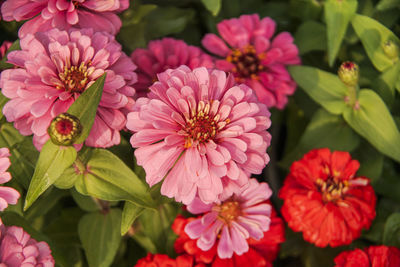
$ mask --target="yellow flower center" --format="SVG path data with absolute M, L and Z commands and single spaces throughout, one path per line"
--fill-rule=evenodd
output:
M 225 202 L 219 206 L 218 205 L 219 209 L 218 218 L 227 224 L 230 224 L 231 222 L 236 220 L 236 218 L 242 214 L 240 205 L 237 201 L 231 200 Z
M 85 89 L 88 82 L 89 82 L 88 77 L 90 74 L 88 70 L 88 67 L 82 62 L 79 67 L 77 66 L 72 66 L 69 68 L 65 67 L 63 73 L 59 73 L 59 76 L 64 85 L 65 90 L 72 93 L 82 93 Z
M 323 195 L 323 199 L 325 202 L 334 201 L 343 198 L 344 194 L 348 191 L 349 187 L 349 183 L 347 180 L 341 181 L 340 181 L 336 178 L 330 177 L 326 180 L 322 180 L 324 179 L 319 178 L 316 180 L 316 184 L 319 190 L 322 194 Z
M 255 79 L 259 79 L 258 73 L 266 68 L 261 64 L 261 60 L 265 58 L 265 53 L 257 54 L 255 48 L 251 45 L 247 45 L 243 50 L 237 49 L 232 49 L 230 53 L 225 60 L 234 64 L 236 66 L 232 70 L 235 76 L 236 80 L 242 82 L 246 79 L 250 78 Z

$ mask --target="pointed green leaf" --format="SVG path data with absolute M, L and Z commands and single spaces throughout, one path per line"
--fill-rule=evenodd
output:
M 296 33 L 294 39 L 297 46 L 301 55 L 311 51 L 317 50 L 321 50 L 323 51 L 327 49 L 327 45 L 326 30 L 325 26 L 321 23 L 314 21 L 307 21 L 301 24 Z
M 70 107 L 67 112 L 68 113 L 77 117 L 80 121 L 83 127 L 82 133 L 75 143 L 79 144 L 84 142 L 87 137 L 88 136 L 93 125 L 99 103 L 101 99 L 105 80 L 106 78 L 106 73 L 105 73 L 97 79 L 91 86 L 82 93 Z
M 91 212 L 98 211 L 102 209 L 101 205 L 97 202 L 96 202 L 94 198 L 87 196 L 83 195 L 79 193 L 73 188 L 70 191 L 72 196 L 74 200 L 82 210 L 89 212 Z
M 373 64 L 379 71 L 383 71 L 388 68 L 392 66 L 395 62 L 386 55 L 383 49 L 384 44 L 388 41 L 392 42 L 399 47 L 400 43 L 400 40 L 388 29 L 377 21 L 369 17 L 360 15 L 355 15 L 352 21 L 353 27 L 360 39 L 369 57 Z
M 358 146 L 360 139 L 358 135 L 348 126 L 341 116 L 331 114 L 323 109 L 319 109 L 315 114 L 308 125 L 301 138 L 297 147 L 285 156 L 281 163 L 281 165 L 288 168 L 292 162 L 299 159 L 311 149 L 328 147 L 332 150 L 337 150 L 352 151 Z
M 80 194 L 89 195 L 101 199 L 111 201 L 128 200 L 139 206 L 154 208 L 155 204 L 153 199 L 151 197 L 149 187 L 141 181 L 131 169 L 127 166 L 116 156 L 107 150 L 101 149 L 94 149 L 87 163 L 85 174 L 76 180 L 75 187 Z
M 90 213 L 82 217 L 81 221 L 79 222 L 78 229 L 79 237 L 82 243 L 90 267 L 106 267 L 111 265 L 117 252 L 121 239 L 120 231 L 121 217 L 121 211 L 118 209 L 111 209 L 109 212 L 104 214 L 99 212 Z
M 348 124 L 359 134 L 369 141 L 378 151 L 400 162 L 400 134 L 392 117 L 384 102 L 382 100 L 373 90 L 364 89 L 360 91 L 358 100 L 359 102 L 359 109 L 347 108 L 343 115 Z
M 357 8 L 357 0 L 327 0 L 325 3 L 325 19 L 327 26 L 327 40 L 329 61 L 329 65 L 332 66 L 344 37 L 347 30 L 348 25 L 350 21 L 356 12 Z
M 126 201 L 124 207 L 122 215 L 121 228 L 121 235 L 125 235 L 128 231 L 131 226 L 137 218 L 144 210 L 144 208 L 136 205 L 128 201 Z
M 38 160 L 27 194 L 24 206 L 24 211 L 31 206 L 34 201 L 49 187 L 57 180 L 64 171 L 66 169 L 72 165 L 76 158 L 77 153 L 74 147 L 66 147 L 54 145 L 49 139 L 43 147 Z
M 389 246 L 391 246 L 400 247 L 400 213 L 394 213 L 386 220 L 383 236 L 383 244 Z
M 204 6 L 211 12 L 213 16 L 217 16 L 221 8 L 221 0 L 201 0 Z
M 331 73 L 320 70 L 316 68 L 305 66 L 290 66 L 289 69 L 290 73 L 299 86 L 303 88 L 306 93 L 315 101 L 325 108 L 325 109 L 334 114 L 341 114 L 347 107 L 347 106 L 344 100 L 348 93 L 348 88 L 341 82 L 337 76 Z
M 400 8 L 400 0 L 382 0 L 377 4 L 376 8 L 381 11 L 393 8 Z

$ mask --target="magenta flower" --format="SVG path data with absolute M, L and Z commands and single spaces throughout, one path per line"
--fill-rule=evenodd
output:
M 271 39 L 275 31 L 276 24 L 271 18 L 267 17 L 260 20 L 257 14 L 252 15 L 243 15 L 237 18 L 222 21 L 217 26 L 221 38 L 214 34 L 206 34 L 202 41 L 203 46 L 212 53 L 224 59 L 216 60 L 216 67 L 222 70 L 233 72 L 236 80 L 247 85 L 255 90 L 260 101 L 270 107 L 276 107 L 283 110 L 288 100 L 287 96 L 293 94 L 297 85 L 291 78 L 286 68 L 286 65 L 295 64 L 299 64 L 298 49 L 293 43 L 293 39 L 289 32 L 283 32 L 279 34 L 272 40 Z
M 191 70 L 186 65 L 174 70 L 170 69 L 158 75 L 158 81 L 151 86 L 148 98 L 139 98 L 136 103 L 134 112 L 128 114 L 127 128 L 135 132 L 131 139 L 132 146 L 136 148 L 135 153 L 137 163 L 145 169 L 147 183 L 152 186 L 164 179 L 161 189 L 162 194 L 187 204 L 191 203 L 197 194 L 203 202 L 210 203 L 216 201 L 223 190 L 223 182 L 221 178 L 237 181 L 244 179 L 247 185 L 249 173 L 260 173 L 269 160 L 266 150 L 270 143 L 270 135 L 266 130 L 270 125 L 270 114 L 265 105 L 259 103 L 252 89 L 243 84 L 235 85 L 233 76 L 219 70 L 208 70 L 204 67 Z
M 1 7 L 2 16 L 5 21 L 15 21 L 29 20 L 20 27 L 19 36 L 21 38 L 25 37 L 29 33 L 33 34 L 37 32 L 43 32 L 55 28 L 62 30 L 67 30 L 72 27 L 77 28 L 93 28 L 95 32 L 104 31 L 113 35 L 117 34 L 122 24 L 120 18 L 114 13 L 123 11 L 129 7 L 129 0 L 116 0 L 110 1 L 88 0 L 74 0 L 70 1 L 66 0 L 6 0 Z
M 234 253 L 241 255 L 249 250 L 247 239 L 252 238 L 258 240 L 264 237 L 264 232 L 269 230 L 271 211 L 271 205 L 265 202 L 272 196 L 272 192 L 266 183 L 258 183 L 256 179 L 250 179 L 249 186 L 228 198 L 224 199 L 217 203 L 205 204 L 197 198 L 186 208 L 193 214 L 203 214 L 203 216 L 188 223 L 184 229 L 191 239 L 197 239 L 197 246 L 204 251 L 209 251 L 214 245 L 218 241 L 217 250 L 219 258 L 231 258 Z
M 14 206 L 17 202 L 20 196 L 19 192 L 13 188 L 4 186 L 0 186 L 0 211 L 2 211 L 8 207 L 8 204 L 13 204 Z M 0 148 L 0 184 L 8 183 L 11 179 L 11 175 L 7 170 L 10 166 L 11 165 L 10 158 L 9 160 L 10 154 L 8 148 Z
M 0 219 L 1 226 L 0 227 L 1 232 L 0 243 L 0 267 L 19 267 L 23 266 L 38 267 L 54 267 L 55 262 L 51 254 L 51 250 L 46 242 L 38 242 L 30 237 L 31 236 L 20 227 L 12 226 L 6 227 L 2 224 Z
M 131 86 L 137 79 L 137 75 L 133 72 L 136 67 L 128 56 L 121 51 L 121 47 L 110 34 L 102 32 L 94 33 L 92 29 L 61 31 L 57 29 L 42 33 L 30 34 L 20 40 L 21 50 L 13 51 L 8 54 L 8 62 L 16 65 L 19 68 L 2 71 L 0 79 L 0 86 L 4 95 L 11 99 L 4 107 L 3 112 L 7 119 L 14 122 L 14 127 L 24 135 L 34 134 L 34 144 L 39 149 L 48 139 L 47 129 L 52 119 L 67 110 L 79 95 L 89 87 L 99 77 L 105 72 L 107 73 L 102 96 L 91 132 L 86 141 L 86 145 L 97 147 L 107 147 L 121 143 L 119 131 L 124 128 L 126 121 L 125 111 L 133 106 L 134 102 L 133 97 L 135 90 Z
M 185 65 L 192 69 L 203 66 L 207 68 L 212 68 L 214 65 L 211 57 L 203 52 L 200 48 L 187 45 L 184 41 L 171 38 L 163 38 L 165 39 L 151 41 L 148 46 L 148 49 L 136 49 L 131 55 L 132 60 L 138 67 L 137 71 L 138 77 L 138 82 L 136 85 L 137 92 L 139 96 L 145 96 L 149 90 L 149 86 L 153 84 L 157 79 L 157 74 L 169 69 L 174 69 L 182 65 Z
M 6 54 L 8 49 L 11 47 L 12 43 L 13 42 L 5 41 L 1 44 L 0 49 L 0 61 Z

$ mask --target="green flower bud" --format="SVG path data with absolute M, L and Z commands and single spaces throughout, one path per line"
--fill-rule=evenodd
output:
M 338 71 L 338 75 L 341 81 L 348 86 L 352 86 L 352 87 L 358 84 L 359 76 L 359 70 L 358 65 L 353 62 L 347 61 L 342 63 Z
M 77 139 L 80 135 L 82 131 L 82 126 L 78 118 L 70 114 L 66 113 L 62 113 L 53 119 L 48 128 L 48 133 L 53 143 L 57 145 L 68 146 L 72 145 Z
M 393 42 L 389 40 L 383 44 L 383 48 L 384 52 L 390 59 L 394 59 L 398 58 L 399 54 L 399 49 L 397 45 Z

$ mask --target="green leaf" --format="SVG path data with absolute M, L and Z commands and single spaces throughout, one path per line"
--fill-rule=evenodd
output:
M 304 90 L 312 99 L 324 107 L 325 109 L 334 114 L 341 114 L 347 107 L 347 106 L 344 100 L 348 93 L 348 88 L 341 82 L 337 76 L 328 72 L 323 71 L 316 68 L 305 66 L 290 66 L 289 71 L 294 79 Z
M 94 149 L 88 159 L 85 173 L 76 180 L 75 187 L 80 194 L 89 195 L 101 199 L 111 201 L 127 200 L 139 206 L 154 208 L 155 203 L 150 194 L 149 187 L 142 182 L 131 169 L 124 164 L 119 158 L 107 150 L 101 149 Z
M 391 246 L 400 247 L 400 213 L 393 213 L 387 220 L 385 226 L 383 236 L 383 244 L 389 246 Z
M 320 148 L 329 148 L 332 150 L 353 151 L 359 144 L 360 138 L 346 123 L 341 116 L 334 115 L 329 113 L 323 109 L 317 111 L 308 125 L 301 138 L 297 147 L 285 156 L 281 163 L 282 166 L 289 167 L 292 162 L 299 159 L 311 149 Z
M 73 187 L 76 181 L 79 177 L 83 177 L 83 174 L 79 173 L 79 171 L 77 171 L 76 163 L 73 163 L 72 166 L 71 166 L 64 170 L 64 171 L 54 183 L 54 186 L 61 189 L 69 189 Z
M 400 6 L 400 0 L 382 0 L 377 4 L 376 9 L 380 11 L 381 11 L 393 8 L 399 8 Z
M 80 121 L 83 127 L 82 132 L 79 138 L 74 142 L 78 144 L 83 143 L 89 134 L 95 119 L 97 108 L 101 98 L 106 77 L 106 73 L 105 73 L 100 77 L 87 89 L 82 93 L 70 107 L 67 112 L 72 115 L 76 116 Z
M 101 210 L 102 208 L 99 204 L 99 203 L 95 201 L 92 197 L 85 196 L 81 194 L 80 194 L 73 188 L 70 190 L 71 194 L 71 195 L 75 201 L 82 210 L 90 212 L 97 211 Z
M 380 179 L 375 179 L 371 182 L 376 193 L 396 201 L 400 204 L 400 194 L 397 192 L 400 192 L 400 180 L 398 176 L 398 172 L 395 167 L 394 161 L 385 160 L 383 164 L 383 170 L 379 178 Z
M 213 15 L 213 16 L 217 16 L 221 8 L 222 2 L 221 4 L 221 0 L 201 0 L 203 4 Z
M 399 76 L 400 72 L 400 61 L 393 66 L 387 69 L 376 79 L 375 78 L 373 84 L 374 90 L 375 88 L 377 92 L 387 104 L 392 104 L 394 100 L 395 91 L 396 83 L 400 80 Z M 399 91 L 400 93 L 400 89 L 398 89 Z
M 117 252 L 121 239 L 120 231 L 121 217 L 121 211 L 118 209 L 112 209 L 107 213 L 105 214 L 98 212 L 91 213 L 83 216 L 78 226 L 79 237 L 81 241 L 90 267 L 106 267 L 111 265 Z
M 346 109 L 343 115 L 348 124 L 359 134 L 369 141 L 378 151 L 400 162 L 400 134 L 390 113 L 385 104 L 382 100 L 373 90 L 364 89 L 360 91 L 358 100 L 359 104 L 359 109 L 349 108 Z
M 66 147 L 54 145 L 49 139 L 43 147 L 38 160 L 27 194 L 24 206 L 24 210 L 28 209 L 39 196 L 58 179 L 65 169 L 72 165 L 76 158 L 77 153 L 74 147 Z
M 325 51 L 327 48 L 326 30 L 325 26 L 321 23 L 314 21 L 307 21 L 301 24 L 296 33 L 294 37 L 295 42 L 298 48 L 301 55 L 305 54 L 308 52 L 316 50 Z
M 147 23 L 146 26 L 146 30 L 147 38 L 150 40 L 172 34 L 178 33 L 184 30 L 189 21 L 194 17 L 195 13 L 193 9 L 183 9 L 170 6 L 168 7 L 158 7 L 151 12 L 146 18 Z
M 383 45 L 388 41 L 392 42 L 399 47 L 400 43 L 400 40 L 388 29 L 377 21 L 369 17 L 360 15 L 355 15 L 352 21 L 352 24 L 364 47 L 369 57 L 373 64 L 379 71 L 383 71 L 390 67 L 394 64 L 394 60 L 390 59 L 385 53 L 383 49 Z
M 131 226 L 137 218 L 144 210 L 144 208 L 136 205 L 130 202 L 126 201 L 124 207 L 122 215 L 121 228 L 121 235 L 125 235 L 127 233 Z
M 51 209 L 55 207 L 58 202 L 63 198 L 69 196 L 69 194 L 67 191 L 61 190 L 55 188 L 51 188 L 45 192 L 30 208 L 29 210 L 25 212 L 24 216 L 26 219 L 31 221 L 36 218 L 44 215 L 48 213 Z
M 325 3 L 325 19 L 327 26 L 327 41 L 328 49 L 329 65 L 332 66 L 339 50 L 341 44 L 345 35 L 349 23 L 352 18 L 356 12 L 357 8 L 357 0 L 347 0 L 343 1 L 335 0 L 327 0 Z
M 15 179 L 26 189 L 29 187 L 30 179 L 33 175 L 36 163 L 39 153 L 33 145 L 31 137 L 25 137 L 20 134 L 10 123 L 5 123 L 0 126 L 0 147 L 9 147 L 11 155 L 10 159 L 11 161 L 11 165 L 9 169 L 12 176 Z

